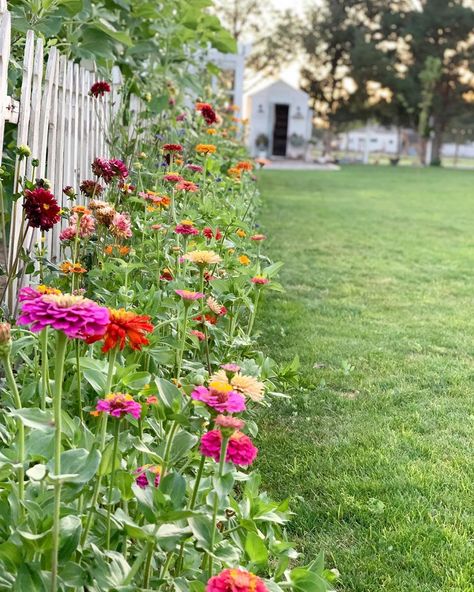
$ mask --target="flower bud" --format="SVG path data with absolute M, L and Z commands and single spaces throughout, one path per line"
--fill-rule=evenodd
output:
M 20 158 L 20 160 L 26 157 L 32 156 L 31 155 L 31 150 L 28 145 L 22 145 L 17 148 L 17 153 Z
M 73 199 L 75 198 L 75 194 L 74 190 L 72 186 L 67 186 L 63 188 L 63 193 L 68 197 L 71 199 Z
M 11 350 L 11 325 L 5 321 L 0 324 L 0 357 L 5 357 L 9 355 Z
M 36 168 L 37 167 L 38 167 L 40 163 L 39 159 L 32 159 L 32 166 Z

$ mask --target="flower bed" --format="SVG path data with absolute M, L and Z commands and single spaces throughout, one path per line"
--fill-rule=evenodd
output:
M 218 116 L 210 104 L 203 103 L 179 113 L 173 106 L 160 123 L 160 135 L 150 138 L 141 132 L 135 138 L 130 166 L 118 158 L 93 160 L 90 179 L 81 180 L 81 196 L 66 186 L 71 209 L 61 212 L 46 180 L 21 180 L 18 189 L 25 213 L 24 228 L 35 228 L 44 236 L 63 218 L 61 234 L 63 260 L 49 262 L 41 243 L 31 264 L 34 282 L 19 293 L 19 315 L 13 329 L 5 322 L 0 327 L 1 355 L 7 382 L 4 398 L 1 504 L 0 589 L 43 590 L 151 590 L 264 592 L 291 588 L 305 592 L 332 589 L 320 557 L 305 569 L 292 566 L 297 551 L 284 535 L 289 516 L 288 501 L 274 502 L 259 490 L 260 478 L 251 468 L 257 456 L 257 409 L 270 405 L 277 378 L 272 363 L 255 350 L 254 323 L 265 290 L 280 289 L 274 278 L 279 268 L 260 252 L 265 237 L 254 225 L 258 199 L 253 166 L 236 139 L 235 114 L 229 109 Z M 91 93 L 98 102 L 107 90 L 105 83 Z M 20 260 L 11 270 L 8 285 L 21 267 Z M 21 149 L 20 158 L 29 158 L 28 149 Z

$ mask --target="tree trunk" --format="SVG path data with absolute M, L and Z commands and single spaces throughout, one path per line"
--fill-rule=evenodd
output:
M 435 117 L 434 121 L 432 143 L 431 160 L 429 164 L 432 166 L 441 166 L 441 156 L 444 132 L 445 130 L 445 123 L 441 118 Z

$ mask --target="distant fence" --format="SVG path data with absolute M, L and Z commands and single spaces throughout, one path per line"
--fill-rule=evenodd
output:
M 11 19 L 4 0 L 0 0 L 0 165 L 2 158 L 5 122 L 17 124 L 17 146 L 29 145 L 33 158 L 39 159 L 39 166 L 34 172 L 35 177 L 46 178 L 51 182 L 51 189 L 61 206 L 67 206 L 62 190 L 65 185 L 71 185 L 78 194 L 80 181 L 91 177 L 90 164 L 96 156 L 108 157 L 108 149 L 105 134 L 108 120 L 119 110 L 122 79 L 118 66 L 112 69 L 112 91 L 98 101 L 89 96 L 90 87 L 97 79 L 94 63 L 88 68 L 68 60 L 53 47 L 48 50 L 48 58 L 45 64 L 43 41 L 31 31 L 27 32 L 23 59 L 21 92 L 18 103 L 8 96 L 8 69 L 10 57 L 11 31 Z M 15 259 L 23 212 L 20 200 L 12 207 L 7 269 L 11 268 Z M 53 259 L 59 256 L 59 241 L 60 225 L 56 225 L 47 235 L 47 245 L 48 256 Z M 24 244 L 25 250 L 31 251 L 39 239 L 39 231 L 30 228 Z M 29 178 L 33 173 L 30 160 L 17 163 L 18 174 Z M 18 288 L 16 280 L 12 284 L 9 301 Z M 137 110 L 136 99 L 133 107 Z

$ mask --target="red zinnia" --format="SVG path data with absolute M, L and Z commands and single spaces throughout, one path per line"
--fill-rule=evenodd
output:
M 168 143 L 170 144 L 165 144 L 163 147 L 163 151 L 166 152 L 181 152 L 183 151 L 183 147 L 179 144 L 174 144 Z
M 193 192 L 193 193 L 198 191 L 199 189 L 197 185 L 190 181 L 182 180 L 176 185 L 176 189 L 182 191 Z
M 120 309 L 109 309 L 109 315 L 110 319 L 105 334 L 99 337 L 99 339 L 104 339 L 104 345 L 101 351 L 105 353 L 116 347 L 123 351 L 125 345 L 129 345 L 133 350 L 140 350 L 144 345 L 148 345 L 149 341 L 145 335 L 153 331 L 154 327 L 149 321 L 151 317 L 147 315 L 138 315 L 122 308 Z M 97 338 L 92 337 L 88 343 L 98 340 Z
M 111 88 L 109 84 L 105 81 L 98 81 L 92 85 L 89 92 L 89 95 L 97 98 L 98 96 L 102 97 L 107 91 L 107 93 L 111 91 Z
M 39 228 L 43 231 L 49 231 L 54 225 L 60 221 L 60 206 L 52 193 L 48 190 L 41 187 L 38 187 L 33 190 L 26 190 L 23 206 L 28 225 L 33 228 Z
M 200 111 L 208 125 L 212 125 L 212 124 L 217 122 L 217 116 L 214 110 L 210 104 L 206 103 L 198 103 L 197 106 L 198 110 Z

